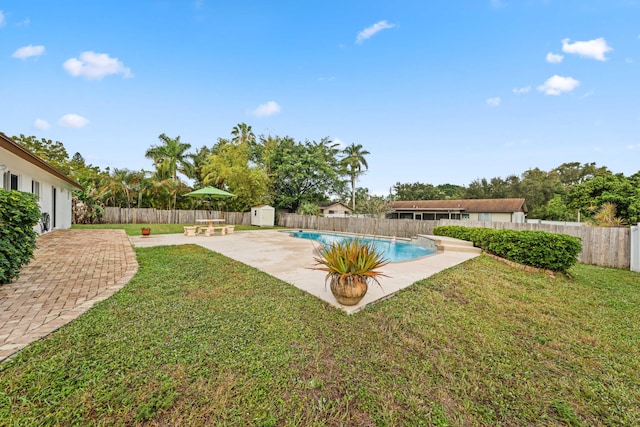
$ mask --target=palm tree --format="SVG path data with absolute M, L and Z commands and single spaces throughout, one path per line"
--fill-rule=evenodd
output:
M 351 145 L 346 147 L 342 152 L 344 156 L 341 162 L 344 167 L 345 167 L 347 175 L 349 175 L 351 179 L 352 195 L 352 208 L 355 212 L 355 188 L 357 177 L 363 173 L 362 166 L 366 169 L 368 169 L 368 165 L 365 156 L 371 153 L 366 150 L 362 150 L 362 145 L 353 143 Z
M 180 172 L 190 178 L 193 174 L 193 166 L 188 160 L 191 155 L 186 153 L 191 147 L 190 144 L 180 142 L 180 135 L 174 139 L 169 137 L 163 133 L 159 137 L 163 144 L 157 146 L 153 146 L 145 152 L 145 157 L 152 159 L 156 168 L 157 178 L 162 180 L 170 177 L 174 181 L 178 181 L 177 173 Z

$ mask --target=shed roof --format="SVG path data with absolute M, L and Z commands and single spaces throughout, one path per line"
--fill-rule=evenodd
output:
M 0 147 L 16 155 L 26 161 L 36 166 L 54 176 L 66 182 L 72 186 L 83 191 L 83 187 L 75 181 L 50 165 L 44 160 L 27 150 L 19 144 L 15 142 L 4 134 L 5 133 L 0 132 Z
M 408 201 L 396 201 L 391 203 L 391 209 L 398 211 L 446 210 L 456 210 L 468 212 L 485 213 L 528 212 L 527 206 L 524 198 L 504 198 L 502 199 L 462 199 L 432 200 Z

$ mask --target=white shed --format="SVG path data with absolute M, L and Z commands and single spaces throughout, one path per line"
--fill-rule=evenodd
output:
M 275 208 L 271 206 L 265 205 L 260 205 L 251 208 L 251 225 L 254 225 L 264 227 L 273 227 L 275 224 Z

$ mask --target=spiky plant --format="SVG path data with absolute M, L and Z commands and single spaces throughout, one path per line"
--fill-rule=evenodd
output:
M 355 279 L 360 279 L 366 282 L 374 281 L 381 287 L 378 277 L 382 276 L 389 277 L 377 270 L 389 263 L 380 252 L 377 251 L 373 244 L 369 242 L 365 242 L 360 239 L 349 239 L 342 241 L 332 243 L 319 249 L 319 256 L 314 259 L 319 266 L 312 269 L 328 272 L 324 280 L 336 278 L 350 282 Z

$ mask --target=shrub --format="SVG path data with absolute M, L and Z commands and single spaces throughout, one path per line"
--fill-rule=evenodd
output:
M 499 229 L 474 228 L 458 226 L 444 226 L 434 228 L 434 234 L 467 240 L 486 251 L 514 262 L 539 268 L 562 272 L 566 272 L 577 260 L 577 256 L 582 249 L 579 238 L 562 234 L 556 234 L 540 231 Z
M 0 189 L 0 284 L 8 283 L 17 277 L 22 266 L 27 264 L 32 258 L 36 243 L 37 234 L 33 228 L 37 223 L 40 217 L 40 211 L 35 195 L 16 191 L 7 191 Z

